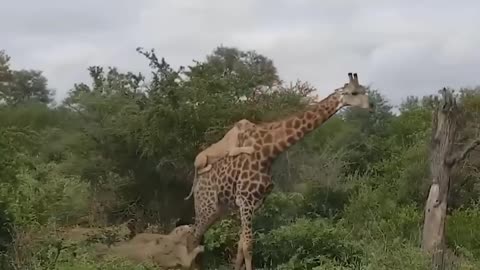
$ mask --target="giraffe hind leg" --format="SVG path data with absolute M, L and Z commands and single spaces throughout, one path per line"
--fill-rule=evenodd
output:
M 208 192 L 207 194 L 203 188 L 205 187 L 199 187 L 200 189 L 195 201 L 195 221 L 193 227 L 193 235 L 191 243 L 189 243 L 189 252 L 196 247 L 198 247 L 204 234 L 209 228 L 215 222 L 222 217 L 226 210 L 218 204 L 218 200 L 216 196 L 207 196 Z M 198 260 L 196 259 L 193 261 L 194 266 L 198 266 Z
M 252 222 L 253 214 L 255 206 L 245 203 L 242 199 L 239 205 L 240 210 L 241 228 L 242 232 L 240 238 L 236 261 L 235 270 L 240 270 L 244 261 L 245 265 L 245 270 L 253 270 L 252 262 L 253 240 L 253 233 Z
M 196 213 L 195 217 L 194 232 L 193 234 L 194 238 L 194 247 L 199 246 L 200 240 L 204 233 L 208 230 L 210 226 L 220 218 L 221 218 L 224 212 L 220 207 L 209 206 Z
M 242 267 L 244 262 L 243 249 L 242 230 L 240 230 L 239 234 L 240 236 L 237 247 L 237 253 L 236 258 L 234 264 L 235 267 Z

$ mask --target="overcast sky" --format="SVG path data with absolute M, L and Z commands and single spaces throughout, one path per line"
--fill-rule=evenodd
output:
M 420 95 L 434 93 L 443 86 L 458 87 L 480 85 L 480 1 L 471 0 L 455 1 L 438 0 L 434 1 L 408 0 L 399 1 L 377 0 L 360 1 L 324 0 L 236 0 L 139 0 L 135 1 L 117 0 L 75 0 L 9 1 L 1 0 L 0 33 L 0 45 L 12 58 L 13 68 L 31 68 L 43 70 L 51 86 L 57 90 L 58 99 L 62 99 L 75 82 L 90 82 L 86 68 L 90 65 L 117 66 L 123 71 L 148 71 L 148 61 L 135 51 L 135 47 L 153 48 L 173 66 L 192 64 L 192 59 L 201 60 L 218 45 L 235 46 L 243 50 L 254 50 L 272 59 L 282 79 L 292 81 L 298 79 L 309 82 L 318 89 L 320 97 L 344 83 L 348 72 L 358 72 L 361 82 L 381 91 L 392 103 L 397 104 L 405 97 L 412 94 Z

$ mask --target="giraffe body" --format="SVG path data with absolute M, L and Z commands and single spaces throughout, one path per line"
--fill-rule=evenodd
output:
M 253 147 L 254 151 L 251 155 L 241 154 L 234 156 L 227 156 L 213 164 L 210 171 L 199 176 L 196 188 L 194 192 L 195 210 L 194 239 L 193 247 L 198 245 L 201 237 L 208 229 L 214 223 L 231 211 L 239 211 L 241 223 L 241 231 L 235 263 L 235 269 L 239 270 L 244 262 L 246 270 L 252 270 L 252 258 L 253 240 L 252 220 L 254 213 L 263 203 L 274 187 L 271 177 L 271 169 L 272 163 L 279 155 L 327 120 L 344 106 L 355 106 L 365 108 L 372 108 L 363 86 L 359 85 L 357 76 L 349 73 L 350 82 L 346 84 L 324 99 L 319 102 L 309 106 L 305 111 L 296 114 L 285 119 L 269 123 L 256 124 L 255 128 L 246 131 L 246 138 L 242 146 Z
M 194 162 L 195 172 L 194 179 L 190 193 L 184 200 L 188 200 L 191 196 L 196 186 L 198 176 L 209 171 L 214 163 L 226 156 L 236 156 L 242 153 L 252 154 L 254 150 L 252 146 L 240 146 L 244 141 L 246 131 L 255 128 L 254 124 L 246 119 L 243 119 L 235 123 L 235 124 L 224 136 L 221 140 L 213 144 L 199 153 L 196 157 Z

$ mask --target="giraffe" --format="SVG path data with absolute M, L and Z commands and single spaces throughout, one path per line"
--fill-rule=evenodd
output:
M 271 178 L 271 164 L 279 155 L 315 129 L 319 127 L 340 109 L 346 106 L 360 107 L 373 112 L 373 105 L 369 100 L 365 87 L 359 84 L 357 74 L 348 73 L 349 81 L 322 100 L 309 104 L 305 110 L 277 121 L 257 124 L 257 127 L 248 131 L 243 146 L 253 146 L 254 151 L 251 155 L 244 154 L 226 157 L 212 164 L 212 169 L 199 177 L 194 193 L 194 199 L 195 221 L 193 227 L 193 236 L 191 247 L 196 247 L 204 233 L 216 222 L 230 212 L 238 211 L 240 215 L 241 229 L 234 269 L 238 270 L 245 264 L 246 270 L 252 270 L 253 231 L 252 226 L 252 220 L 254 213 L 263 203 L 272 190 L 274 185 Z

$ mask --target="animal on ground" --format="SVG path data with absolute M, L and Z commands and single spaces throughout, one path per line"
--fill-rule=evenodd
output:
M 244 139 L 244 135 L 246 131 L 255 128 L 255 124 L 246 119 L 241 119 L 235 123 L 233 127 L 224 135 L 222 139 L 206 148 L 197 155 L 194 162 L 195 171 L 193 183 L 189 195 L 184 199 L 186 200 L 190 199 L 196 186 L 198 176 L 207 172 L 211 169 L 213 164 L 226 156 L 236 156 L 243 153 L 248 154 L 252 154 L 254 150 L 252 146 L 241 146 Z
M 97 245 L 96 248 L 98 255 L 103 256 L 124 258 L 136 263 L 151 263 L 161 269 L 175 269 L 179 268 L 186 269 L 190 269 L 193 261 L 199 253 L 204 252 L 204 247 L 201 245 L 196 246 L 192 251 L 188 251 L 187 245 L 188 237 L 192 237 L 192 227 L 188 225 L 184 225 L 176 228 L 168 235 L 149 233 L 142 233 L 138 234 L 130 240 L 125 242 L 113 245 L 109 248 L 104 245 Z
M 252 252 L 254 239 L 252 225 L 252 219 L 256 210 L 261 206 L 274 187 L 271 175 L 272 163 L 278 156 L 325 122 L 343 107 L 349 106 L 368 109 L 373 113 L 373 105 L 369 100 L 365 86 L 359 84 L 357 74 L 348 73 L 349 82 L 334 90 L 332 94 L 317 102 L 312 103 L 303 110 L 280 120 L 266 123 L 256 124 L 254 129 L 246 130 L 241 147 L 254 147 L 254 152 L 249 155 L 228 156 L 213 164 L 210 171 L 199 176 L 196 188 L 193 193 L 194 198 L 195 220 L 193 227 L 193 239 L 192 248 L 198 245 L 204 233 L 216 222 L 230 212 L 238 211 L 241 223 L 241 231 L 238 243 L 236 258 L 234 264 L 236 270 L 244 266 L 246 270 L 252 270 Z
M 188 241 L 188 237 L 192 237 L 192 229 L 191 225 L 183 225 L 175 227 L 169 234 L 166 235 L 176 238 L 181 239 L 186 238 Z M 165 235 L 157 233 L 138 233 L 128 242 L 131 243 L 146 243 L 156 239 Z

